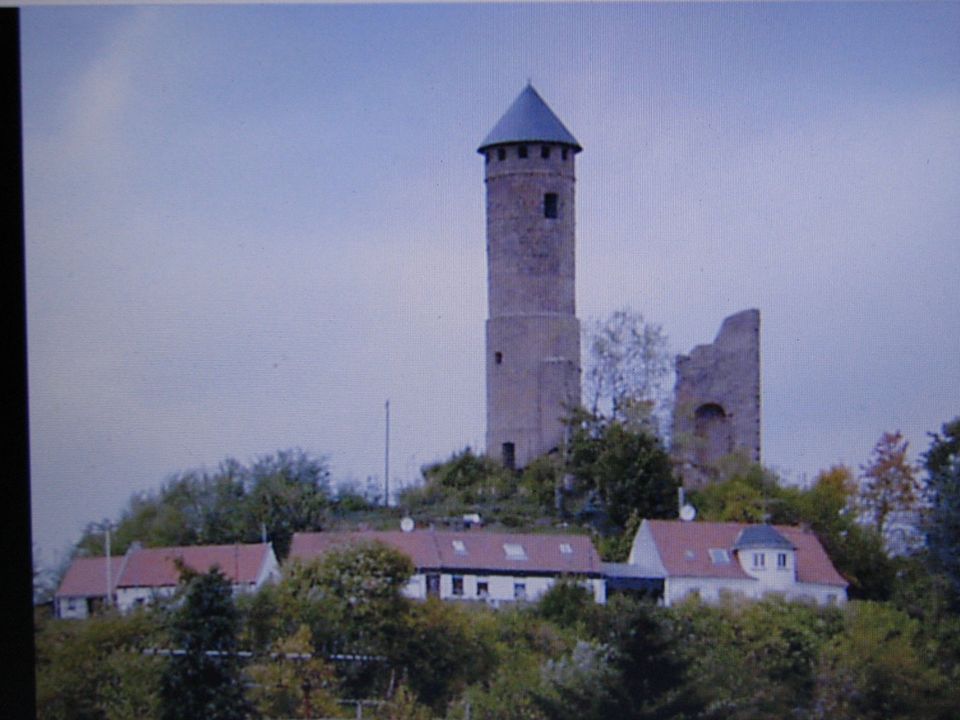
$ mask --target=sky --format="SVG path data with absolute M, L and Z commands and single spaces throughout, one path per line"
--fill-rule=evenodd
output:
M 297 448 L 328 458 L 336 483 L 383 481 L 386 400 L 390 400 L 390 475 L 393 488 L 419 481 L 421 466 L 468 447 L 483 450 L 486 286 L 483 161 L 475 148 L 529 80 L 585 149 L 577 157 L 577 311 L 584 323 L 629 306 L 664 328 L 673 354 L 713 340 L 725 316 L 755 306 L 762 312 L 762 458 L 789 482 L 801 482 L 839 462 L 858 469 L 884 431 L 903 430 L 916 457 L 942 423 L 960 414 L 960 27 L 958 3 L 852 3 L 725 3 L 87 7 L 25 7 L 21 27 L 32 524 L 36 561 L 55 565 L 91 521 L 118 518 L 133 493 L 156 490 L 172 473 Z

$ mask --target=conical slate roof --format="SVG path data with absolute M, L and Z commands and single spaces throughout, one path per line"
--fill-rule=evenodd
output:
M 477 150 L 481 153 L 490 146 L 524 142 L 547 142 L 567 145 L 573 148 L 574 152 L 580 152 L 582 148 L 577 141 L 529 83 L 500 119 Z

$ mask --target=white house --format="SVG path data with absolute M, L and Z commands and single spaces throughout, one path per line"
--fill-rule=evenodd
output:
M 606 585 L 599 556 L 588 537 L 576 535 L 536 535 L 497 533 L 480 531 L 456 532 L 416 530 L 409 532 L 380 531 L 296 533 L 291 544 L 290 560 L 308 561 L 321 556 L 331 549 L 365 541 L 379 541 L 407 555 L 416 569 L 403 592 L 406 596 L 415 599 L 424 599 L 431 596 L 453 601 L 479 601 L 494 605 L 504 602 L 535 601 L 561 577 L 576 578 L 589 588 L 596 602 L 605 603 Z
M 55 617 L 73 619 L 85 619 L 105 605 L 108 593 L 113 600 L 116 590 L 116 584 L 124 559 L 123 555 L 110 558 L 109 572 L 106 557 L 78 557 L 74 559 L 61 581 L 54 598 Z
M 176 560 L 198 572 L 204 573 L 217 566 L 231 583 L 234 594 L 252 592 L 279 577 L 279 565 L 271 543 L 206 546 L 193 546 L 145 549 L 134 544 L 123 557 L 111 557 L 111 600 L 122 612 L 174 594 L 180 578 Z M 84 618 L 105 602 L 107 595 L 106 566 L 104 557 L 74 559 L 55 596 L 56 616 L 66 618 Z
M 117 607 L 123 612 L 157 599 L 173 596 L 180 578 L 177 561 L 198 572 L 205 573 L 217 566 L 231 584 L 234 595 L 253 592 L 265 584 L 279 579 L 279 565 L 271 543 L 159 548 L 133 548 L 128 554 L 116 586 Z
M 628 562 L 615 577 L 609 577 L 611 587 L 642 583 L 660 593 L 664 605 L 669 606 L 693 594 L 708 602 L 716 602 L 725 594 L 736 594 L 755 599 L 776 593 L 790 600 L 808 600 L 823 604 L 841 604 L 846 601 L 847 582 L 838 574 L 814 533 L 797 527 L 661 520 L 643 520 L 632 545 Z

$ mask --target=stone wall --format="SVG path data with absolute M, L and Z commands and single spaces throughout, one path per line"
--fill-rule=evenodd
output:
M 695 489 L 712 481 L 716 475 L 716 464 L 721 457 L 736 452 L 755 462 L 761 460 L 761 407 L 759 334 L 760 330 L 760 314 L 758 309 L 749 309 L 726 318 L 713 344 L 696 346 L 689 355 L 679 355 L 676 360 L 676 375 L 675 402 L 672 433 L 672 451 L 685 487 Z
M 488 314 L 486 332 L 487 454 L 519 467 L 562 444 L 565 429 L 562 420 L 569 406 L 580 402 L 580 328 L 575 313 L 575 265 L 574 152 L 558 145 L 529 144 L 489 148 L 485 154 L 487 201 Z M 526 157 L 521 157 L 521 148 L 526 148 Z

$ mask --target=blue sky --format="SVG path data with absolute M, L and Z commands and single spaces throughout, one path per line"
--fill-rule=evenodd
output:
M 338 481 L 383 476 L 383 401 L 391 399 L 392 484 L 416 482 L 421 465 L 483 442 L 483 323 L 486 311 L 482 161 L 475 147 L 529 79 L 584 147 L 577 166 L 578 313 L 584 321 L 629 305 L 665 327 L 675 353 L 712 340 L 724 316 L 751 306 L 763 312 L 763 460 L 794 481 L 840 461 L 858 467 L 884 430 L 902 429 L 917 451 L 927 447 L 926 433 L 960 412 L 960 7 L 955 3 L 686 4 L 28 7 L 22 13 L 28 336 L 34 541 L 46 563 L 77 539 L 87 521 L 117 516 L 132 492 L 156 488 L 172 472 L 297 447 L 328 456 Z

